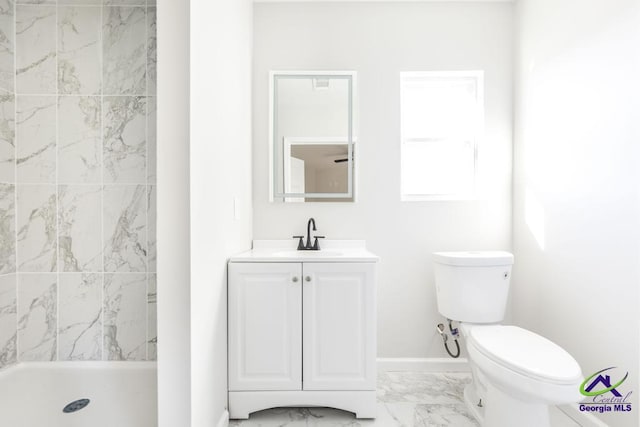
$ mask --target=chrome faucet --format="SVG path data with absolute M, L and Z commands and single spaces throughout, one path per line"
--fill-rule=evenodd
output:
M 319 243 L 318 239 L 326 237 L 324 236 L 314 236 L 314 242 L 312 246 L 311 239 L 311 226 L 313 226 L 313 231 L 316 231 L 316 224 L 314 218 L 311 218 L 308 220 L 307 227 L 306 244 L 302 243 L 305 236 L 293 236 L 293 238 L 299 238 L 297 250 L 320 250 Z

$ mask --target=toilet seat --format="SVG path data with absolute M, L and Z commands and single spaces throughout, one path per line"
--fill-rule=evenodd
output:
M 495 325 L 473 326 L 468 332 L 469 344 L 473 345 L 481 354 L 498 364 L 527 377 L 548 383 L 563 385 L 571 385 L 582 380 L 582 375 L 580 367 L 573 357 L 562 348 L 549 340 L 530 331 L 515 326 Z

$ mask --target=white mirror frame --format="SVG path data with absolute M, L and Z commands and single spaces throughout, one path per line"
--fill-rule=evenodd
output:
M 288 199 L 303 198 L 352 199 L 355 203 L 354 178 L 355 165 L 354 148 L 355 141 L 353 134 L 356 85 L 356 71 L 327 71 L 269 71 L 269 202 L 283 202 Z M 326 144 L 328 140 L 332 140 L 334 144 L 343 143 L 348 143 L 348 178 L 347 185 L 348 191 L 344 193 L 278 193 L 275 187 L 274 177 L 275 173 L 275 120 L 276 116 L 275 109 L 276 97 L 275 82 L 278 77 L 297 78 L 316 78 L 320 77 L 339 78 L 346 78 L 349 82 L 348 105 L 348 132 L 347 139 L 341 138 L 316 138 L 315 141 L 322 141 Z M 285 162 L 283 158 L 282 167 L 286 168 Z M 306 138 L 294 138 L 298 141 Z M 293 138 L 286 138 L 290 141 Z

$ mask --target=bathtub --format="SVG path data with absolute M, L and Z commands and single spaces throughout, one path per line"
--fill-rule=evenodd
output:
M 156 362 L 53 362 L 45 363 L 32 362 L 22 363 L 0 371 L 0 427 L 157 427 L 157 389 Z M 71 402 L 80 399 L 90 399 L 90 404 L 74 413 L 64 413 L 63 408 Z

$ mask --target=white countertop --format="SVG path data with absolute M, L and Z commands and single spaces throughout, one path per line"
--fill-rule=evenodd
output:
M 231 257 L 229 262 L 376 262 L 380 259 L 366 249 L 366 244 L 364 240 L 327 240 L 321 239 L 319 244 L 321 249 L 317 251 L 311 250 L 297 250 L 298 239 L 292 239 L 288 240 L 253 240 L 253 249 Z

